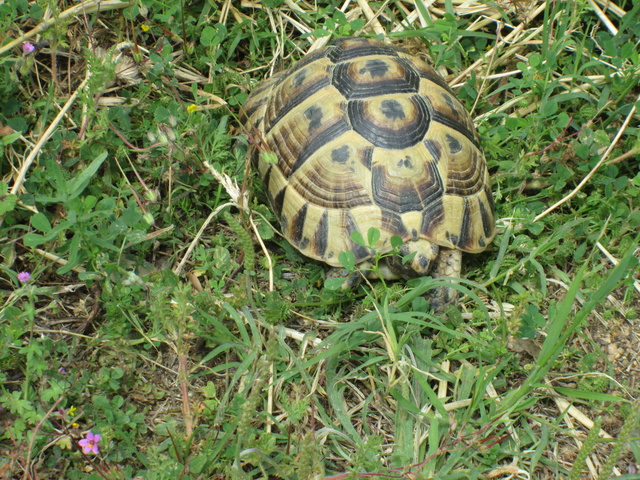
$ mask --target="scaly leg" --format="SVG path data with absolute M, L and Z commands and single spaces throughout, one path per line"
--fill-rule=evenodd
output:
M 462 253 L 460 250 L 441 248 L 434 267 L 431 274 L 434 278 L 447 277 L 460 278 L 461 273 Z M 457 298 L 458 291 L 450 286 L 440 286 L 426 294 L 432 308 L 436 312 L 442 312 L 447 305 L 454 304 Z

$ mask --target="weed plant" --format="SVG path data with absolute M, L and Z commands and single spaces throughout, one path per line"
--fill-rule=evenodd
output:
M 2 478 L 130 479 L 553 478 L 640 478 L 638 363 L 640 222 L 640 2 L 516 2 L 301 2 L 285 0 L 197 2 L 103 1 L 68 2 L 11 0 L 0 4 L 0 472 Z M 335 38 L 350 35 L 378 36 L 424 57 L 442 73 L 474 117 L 491 172 L 500 233 L 485 254 L 465 258 L 462 299 L 442 316 L 431 312 L 423 293 L 439 284 L 429 277 L 402 283 L 373 282 L 345 292 L 325 279 L 326 267 L 303 257 L 281 237 L 249 158 L 257 147 L 238 122 L 239 108 L 257 82 Z M 356 241 L 372 245 L 378 232 L 372 230 Z M 342 254 L 344 266 L 356 271 L 352 256 Z

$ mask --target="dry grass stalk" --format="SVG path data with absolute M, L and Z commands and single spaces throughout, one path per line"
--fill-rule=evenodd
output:
M 611 1 L 607 0 L 597 0 L 597 4 L 599 4 L 605 11 L 609 11 L 615 15 L 619 18 L 622 18 L 627 12 Z
M 589 4 L 593 10 L 607 28 L 612 35 L 617 35 L 618 29 L 614 26 L 612 22 L 600 8 L 594 0 L 587 0 Z

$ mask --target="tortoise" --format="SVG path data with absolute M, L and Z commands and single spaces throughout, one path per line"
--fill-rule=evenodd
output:
M 276 74 L 256 87 L 243 106 L 241 120 L 258 143 L 274 155 L 254 157 L 271 206 L 280 223 L 284 237 L 304 255 L 340 269 L 339 252 L 350 250 L 368 278 L 377 278 L 371 267 L 375 253 L 387 253 L 393 251 L 392 236 L 402 237 L 399 255 L 385 255 L 378 266 L 379 276 L 388 279 L 406 279 L 428 275 L 460 278 L 462 252 L 480 253 L 488 246 L 495 236 L 494 205 L 486 163 L 472 119 L 444 80 L 423 60 L 400 49 L 372 39 L 347 37 L 339 39 L 324 49 L 310 53 L 289 69 Z M 453 302 L 457 290 L 446 286 L 432 292 L 431 307 Z M 375 245 L 367 247 L 353 240 L 352 233 L 357 231 L 366 239 L 370 228 L 379 229 L 380 235 Z M 401 257 L 413 254 L 404 265 Z

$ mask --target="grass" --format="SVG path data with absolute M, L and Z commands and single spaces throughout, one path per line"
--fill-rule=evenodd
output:
M 637 336 L 640 313 L 638 269 L 640 220 L 639 3 L 626 1 L 472 3 L 374 2 L 211 2 L 174 5 L 147 0 L 135 4 L 115 1 L 80 4 L 17 1 L 0 5 L 0 249 L 0 472 L 3 478 L 163 479 L 518 478 L 640 478 Z M 474 116 L 491 170 L 499 234 L 486 253 L 465 257 L 465 297 L 444 316 L 432 314 L 422 294 L 435 285 L 430 278 L 395 284 L 373 283 L 347 293 L 324 285 L 325 267 L 302 257 L 268 225 L 275 224 L 258 181 L 248 165 L 249 143 L 237 120 L 240 106 L 259 79 L 295 62 L 307 52 L 344 35 L 378 35 L 430 58 Z M 101 435 L 97 455 L 78 446 L 88 432 Z

